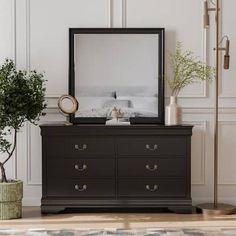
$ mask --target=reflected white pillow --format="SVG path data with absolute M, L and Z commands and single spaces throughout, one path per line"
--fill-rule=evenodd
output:
M 108 103 L 111 103 L 115 101 L 115 98 L 107 97 L 78 97 L 79 107 L 79 111 L 94 109 L 99 109 L 104 108 L 104 105 Z
M 116 90 L 116 97 L 157 97 L 157 87 L 154 86 L 150 87 L 138 87 L 132 86 L 134 87 L 117 87 Z
M 131 105 L 131 101 L 129 100 L 124 100 L 117 99 L 113 100 L 109 100 L 104 104 L 104 108 L 108 107 L 108 108 L 112 107 L 113 109 L 113 107 L 122 108 L 128 108 L 132 107 Z
M 144 112 L 142 111 L 144 111 L 153 113 L 158 114 L 158 98 L 156 97 L 140 97 L 120 96 L 116 98 L 119 100 L 129 100 L 131 103 L 131 107 L 138 111 Z
M 78 97 L 110 97 L 115 98 L 115 89 L 110 87 L 96 87 L 91 86 L 87 87 L 83 86 L 81 86 L 77 89 L 76 90 L 76 94 L 80 96 Z

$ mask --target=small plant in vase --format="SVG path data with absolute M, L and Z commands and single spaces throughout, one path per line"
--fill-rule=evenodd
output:
M 171 78 L 167 78 L 168 83 L 171 91 L 170 104 L 166 107 L 165 120 L 166 125 L 176 125 L 180 124 L 180 117 L 181 113 L 180 108 L 177 103 L 177 98 L 181 90 L 187 86 L 191 84 L 203 81 L 211 81 L 215 76 L 215 68 L 206 65 L 195 57 L 193 52 L 189 50 L 184 50 L 181 42 L 177 42 L 176 49 L 175 53 L 169 55 L 170 67 L 172 71 L 173 76 Z
M 22 207 L 21 203 L 23 195 L 23 183 L 19 180 L 11 180 L 7 178 L 6 173 L 5 166 L 12 156 L 16 147 L 17 137 L 17 133 L 26 121 L 28 121 L 34 124 L 38 121 L 41 115 L 44 115 L 43 111 L 46 107 L 45 100 L 45 89 L 44 85 L 43 74 L 33 71 L 29 72 L 17 70 L 13 61 L 8 59 L 5 62 L 0 68 L 0 152 L 5 154 L 8 157 L 0 157 L 0 170 L 1 174 L 0 185 L 0 219 L 9 219 L 21 217 Z M 13 139 L 12 144 L 9 140 L 9 136 L 13 133 Z

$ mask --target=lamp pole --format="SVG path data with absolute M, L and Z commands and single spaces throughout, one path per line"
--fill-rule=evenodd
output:
M 215 116 L 214 123 L 214 207 L 217 208 L 218 204 L 218 132 L 219 110 L 219 98 L 218 100 L 219 94 L 219 0 L 216 0 L 216 13 L 215 17 L 216 25 L 216 51 L 215 49 L 216 57 L 216 67 L 215 86 L 215 107 L 214 111 Z
M 215 8 L 208 8 L 208 4 L 207 0 L 205 0 L 204 5 L 204 28 L 208 28 L 210 23 L 209 18 L 209 11 L 215 11 L 215 21 L 216 25 L 215 36 L 216 37 L 215 41 L 216 45 L 215 50 L 216 68 L 215 81 L 215 96 L 214 119 L 214 154 L 213 152 L 214 158 L 214 199 L 213 203 L 207 203 L 201 204 L 197 206 L 197 210 L 201 212 L 205 215 L 218 215 L 235 214 L 235 207 L 231 205 L 222 203 L 218 203 L 218 173 L 219 169 L 218 168 L 219 154 L 218 150 L 219 140 L 218 126 L 219 122 L 219 65 L 219 52 L 223 50 L 226 51 L 224 63 L 224 68 L 229 70 L 229 41 L 228 36 L 224 36 L 220 42 L 219 36 L 220 32 L 219 21 L 220 15 L 219 17 L 220 9 L 220 0 L 216 0 L 215 4 L 211 1 L 215 6 Z M 219 47 L 225 37 L 227 38 L 226 44 L 226 48 Z

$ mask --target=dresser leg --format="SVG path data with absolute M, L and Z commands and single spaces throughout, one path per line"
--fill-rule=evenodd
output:
M 60 212 L 65 210 L 66 209 L 65 207 L 57 206 L 41 206 L 41 213 L 44 214 L 56 214 Z
M 174 206 L 172 207 L 168 207 L 169 210 L 177 214 L 194 214 L 196 211 L 194 207 L 190 206 L 181 206 L 183 207 L 179 206 Z

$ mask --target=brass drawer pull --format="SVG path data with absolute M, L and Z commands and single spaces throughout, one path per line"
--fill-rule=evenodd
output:
M 76 184 L 74 187 L 76 191 L 80 191 L 81 192 L 86 190 L 87 189 L 87 185 L 83 185 L 81 188 L 80 186 Z
M 81 148 L 78 144 L 74 144 L 76 145 L 74 146 L 76 150 L 82 151 L 87 149 L 87 144 L 83 144 Z
M 83 166 L 81 167 L 77 164 L 75 164 L 74 168 L 79 171 L 85 171 L 87 169 L 87 165 L 85 164 L 81 165 Z
M 148 144 L 146 144 L 146 149 L 152 151 L 156 151 L 158 147 L 158 145 L 156 144 L 152 145 L 154 146 L 152 147 Z
M 151 189 L 150 185 L 146 185 L 146 190 L 153 192 L 158 190 L 158 185 L 155 184 L 155 186 L 154 184 L 152 188 Z
M 146 166 L 145 166 L 147 170 L 152 171 L 153 171 L 157 170 L 158 166 L 159 165 L 154 164 L 152 168 L 148 163 Z

